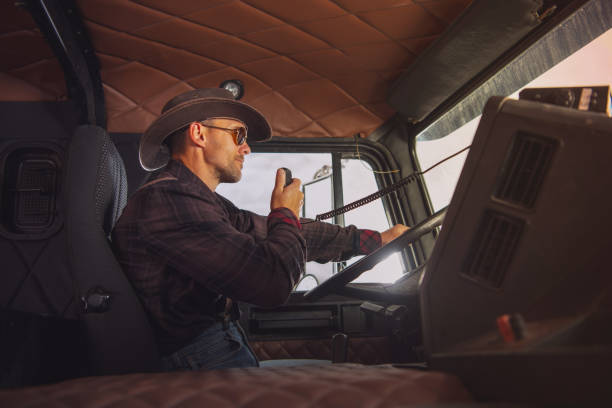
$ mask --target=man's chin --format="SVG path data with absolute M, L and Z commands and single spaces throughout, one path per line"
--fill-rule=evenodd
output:
M 242 176 L 241 172 L 239 170 L 239 172 L 231 174 L 226 174 L 221 177 L 220 182 L 223 183 L 236 183 L 240 181 Z

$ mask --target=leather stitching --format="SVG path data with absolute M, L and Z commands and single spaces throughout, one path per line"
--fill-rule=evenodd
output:
M 256 408 L 262 406 L 288 406 L 300 408 L 322 407 L 326 408 L 337 407 L 340 400 L 343 405 L 361 408 L 384 408 L 445 403 L 470 402 L 472 398 L 456 377 L 449 374 L 402 369 L 389 366 L 363 366 L 351 364 L 336 364 L 324 366 L 305 366 L 278 368 L 233 369 L 203 372 L 187 372 L 128 375 L 84 378 L 47 386 L 34 387 L 0 392 L 0 405 L 33 407 L 86 405 L 101 408 L 116 406 L 141 406 L 145 407 L 162 406 L 169 408 L 189 407 L 231 407 Z

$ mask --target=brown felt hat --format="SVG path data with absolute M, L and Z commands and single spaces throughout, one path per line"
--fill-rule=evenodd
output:
M 173 98 L 165 104 L 162 110 L 162 114 L 151 124 L 141 137 L 139 147 L 139 157 L 141 165 L 146 171 L 154 171 L 166 165 L 169 159 L 169 152 L 167 147 L 163 142 L 170 135 L 196 121 L 202 121 L 213 118 L 234 118 L 244 123 L 248 129 L 248 141 L 265 141 L 271 137 L 271 128 L 264 116 L 254 108 L 245 103 L 235 100 L 230 92 L 221 88 L 207 88 L 188 91 Z

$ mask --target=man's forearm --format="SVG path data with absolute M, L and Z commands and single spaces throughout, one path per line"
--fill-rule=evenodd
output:
M 379 232 L 368 230 L 360 230 L 353 226 L 344 227 L 322 222 L 310 222 L 311 220 L 302 219 L 304 220 L 302 233 L 306 241 L 307 249 L 307 261 L 327 262 L 332 261 L 340 261 L 348 259 L 356 255 L 367 254 L 380 247 L 381 240 Z

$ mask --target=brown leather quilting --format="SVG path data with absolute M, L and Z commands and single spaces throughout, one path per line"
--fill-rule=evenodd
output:
M 276 367 L 224 370 L 204 372 L 187 372 L 152 374 L 136 374 L 117 376 L 82 378 L 47 386 L 34 387 L 11 391 L 0 391 L 0 406 L 8 408 L 62 407 L 67 408 L 147 407 L 182 408 L 199 407 L 232 408 L 284 407 L 299 408 L 319 407 L 384 408 L 416 406 L 436 404 L 469 402 L 472 398 L 457 378 L 449 374 L 397 368 L 389 366 L 364 366 L 349 364 L 335 364 L 320 366 Z
M 314 137 L 342 137 L 369 133 L 395 112 L 384 102 L 389 85 L 432 40 L 466 7 L 470 0 L 386 0 L 382 1 L 340 0 L 279 1 L 275 0 L 173 0 L 77 0 L 102 66 L 101 72 L 106 98 L 109 132 L 142 132 L 159 114 L 162 106 L 171 97 L 187 89 L 218 86 L 225 79 L 240 79 L 245 85 L 245 101 L 259 109 L 270 121 L 275 136 Z
M 316 359 L 331 360 L 331 340 L 327 339 L 319 340 L 292 340 L 270 341 L 261 341 L 249 342 L 252 348 L 259 360 L 296 359 Z M 350 337 L 348 345 L 347 362 L 353 363 L 370 364 L 380 364 L 392 362 L 390 352 L 391 347 L 387 337 L 368 337 L 354 338 Z
M 395 112 L 384 102 L 389 86 L 398 76 L 458 15 L 471 0 L 311 0 L 307 1 L 245 0 L 77 0 L 102 67 L 101 73 L 108 114 L 108 131 L 141 133 L 159 114 L 164 103 L 182 91 L 200 87 L 216 87 L 225 79 L 241 79 L 245 85 L 246 92 L 244 100 L 260 110 L 269 118 L 276 136 L 310 137 L 367 135 Z M 3 20 L 0 30 L 0 100 L 8 101 L 59 100 L 67 99 L 63 71 L 28 13 L 9 2 L 1 2 L 0 9 Z
M 43 101 L 62 100 L 66 98 L 66 88 L 62 70 L 52 51 L 29 14 L 25 9 L 15 6 L 13 1 L 1 1 L 0 6 L 0 15 L 2 19 L 0 27 L 0 101 Z

